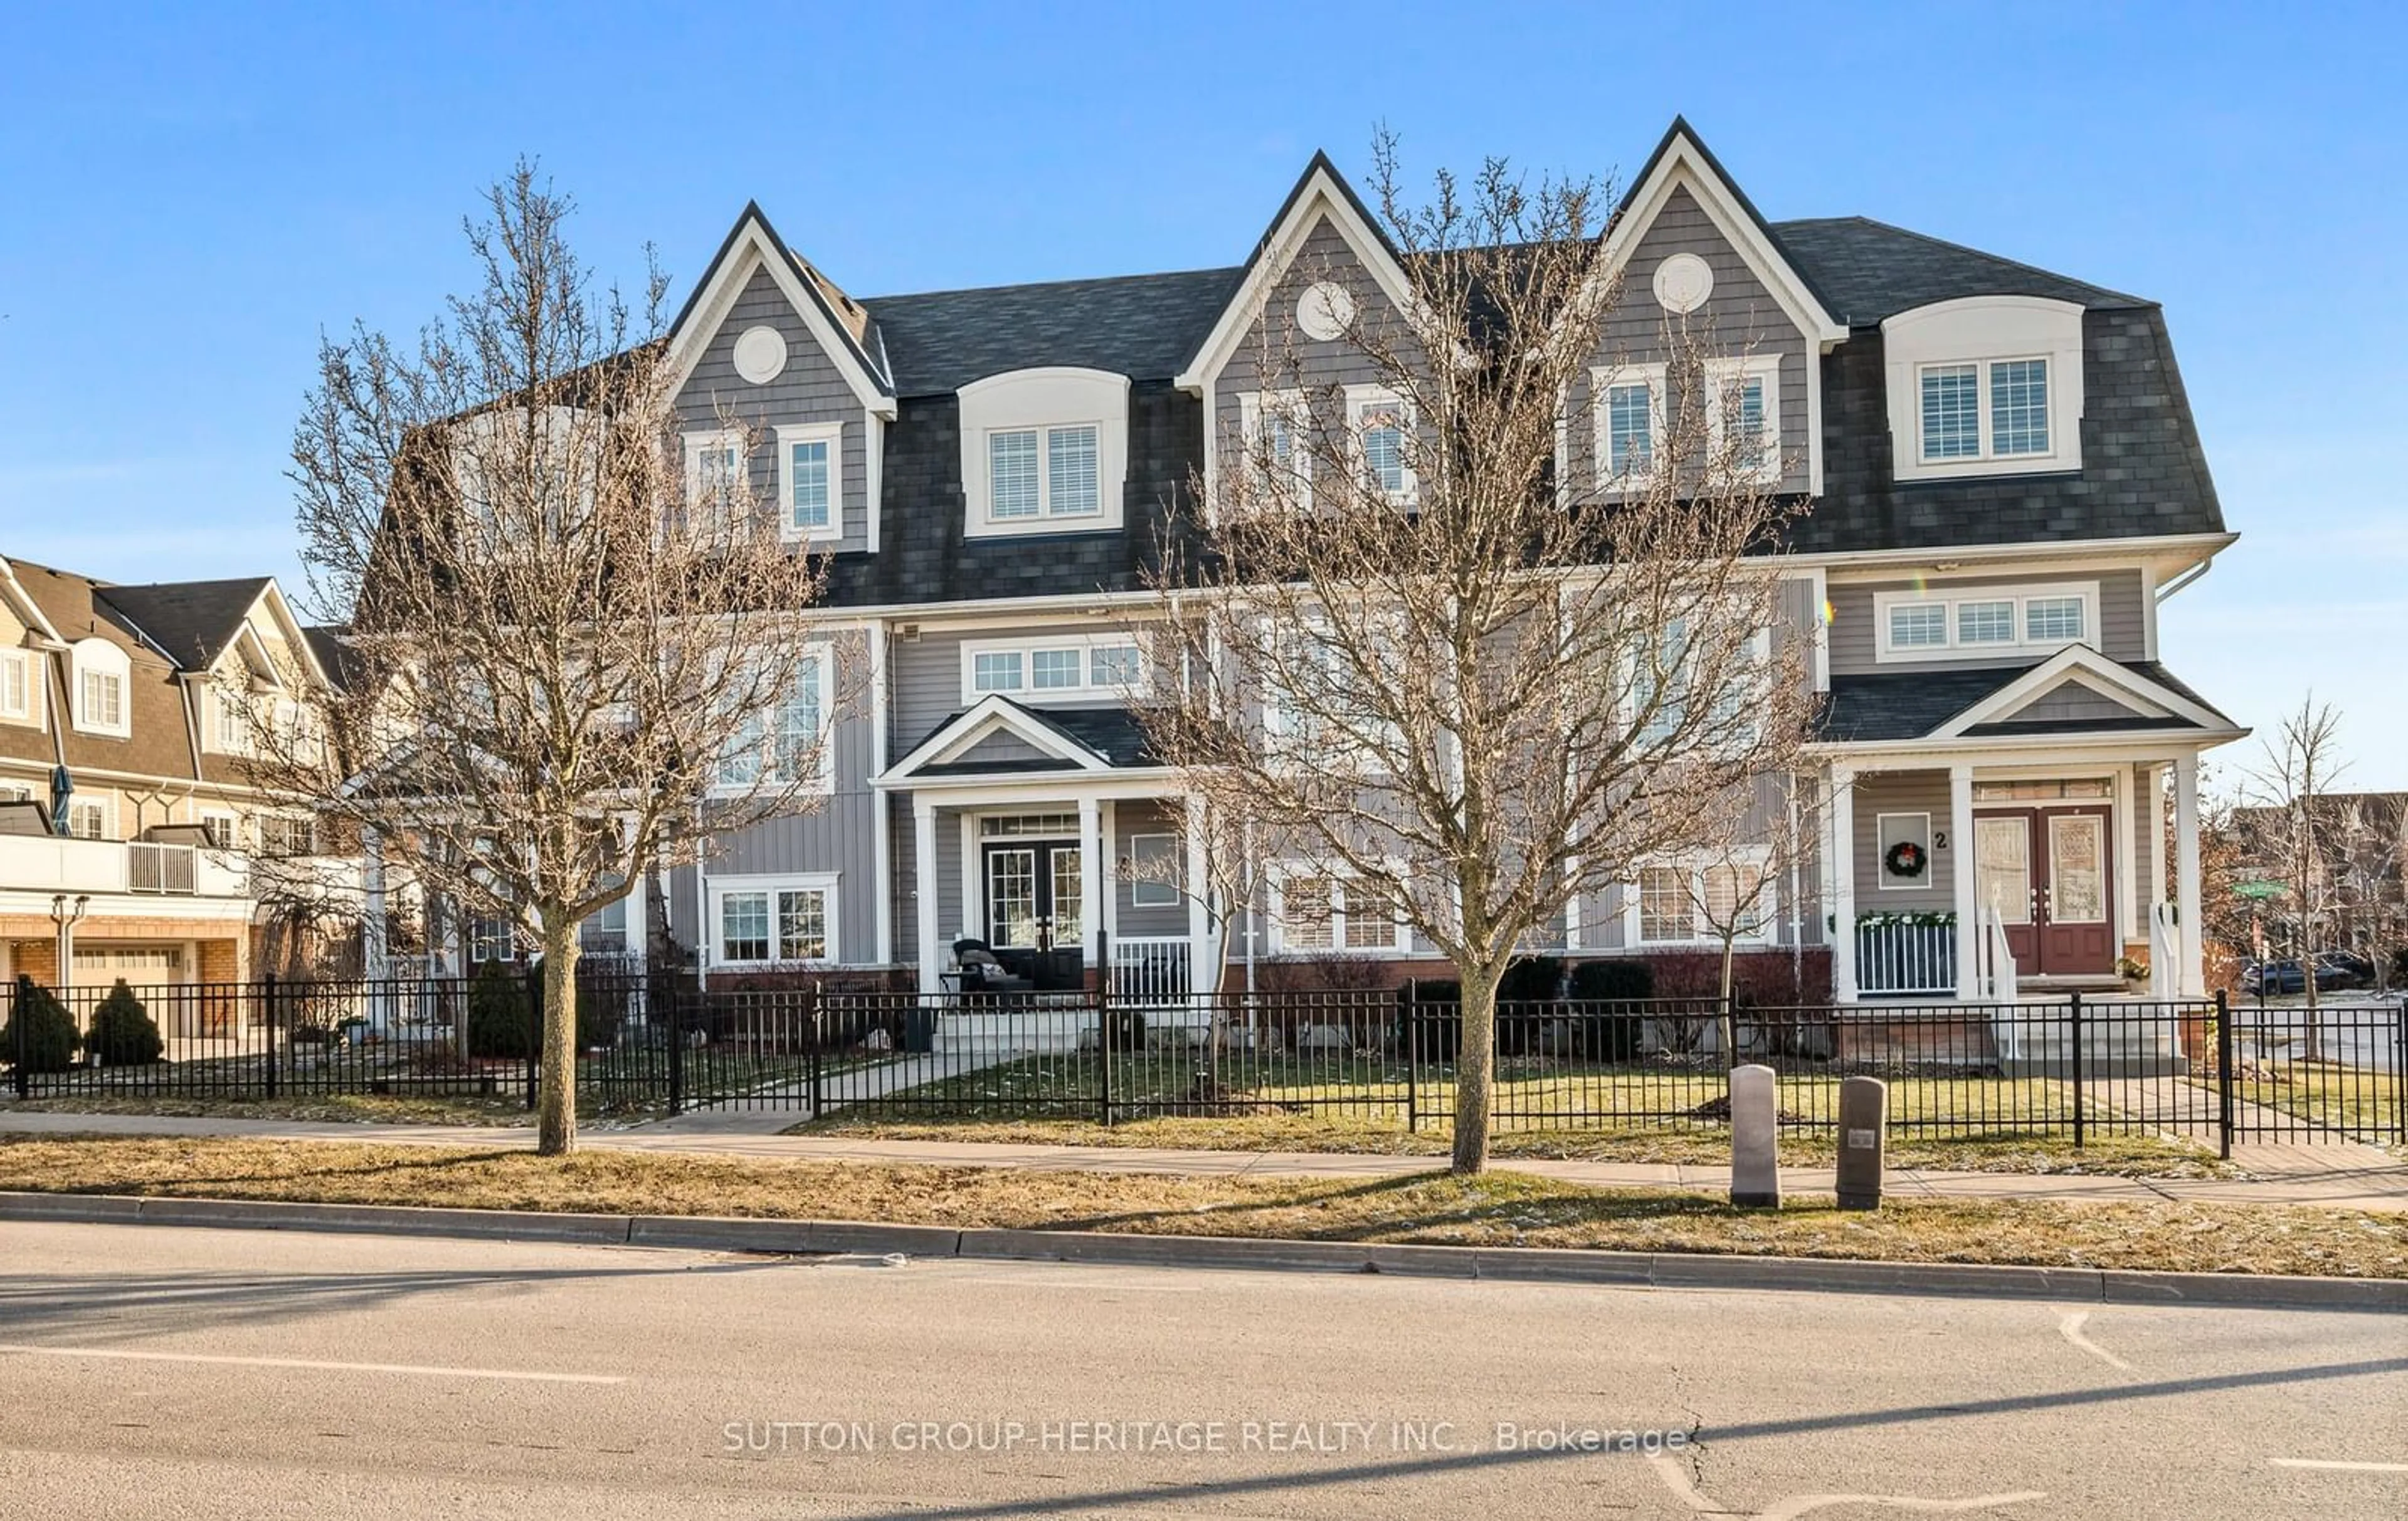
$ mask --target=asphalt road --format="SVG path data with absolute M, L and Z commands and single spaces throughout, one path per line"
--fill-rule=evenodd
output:
M 774 1260 L 674 1252 L 125 1227 L 0 1225 L 0 1516 L 23 1517 L 459 1516 L 572 1518 L 1170 1516 L 1615 1516 L 2394 1517 L 2408 1514 L 2408 1319 L 2362 1315 L 1570 1286 L 983 1263 Z

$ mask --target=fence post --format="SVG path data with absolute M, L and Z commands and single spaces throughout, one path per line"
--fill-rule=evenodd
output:
M 33 983 L 30 975 L 21 973 L 15 981 L 10 1015 L 10 1025 L 14 1031 L 13 1080 L 16 1096 L 22 1099 L 30 1096 L 30 1028 L 33 1001 Z
M 2084 1058 L 2084 1001 L 2080 991 L 2070 994 L 2071 1018 L 2073 1142 L 2078 1151 L 2086 1144 L 2086 1114 L 2083 1073 Z
M 1108 968 L 1100 978 L 1093 996 L 1097 1020 L 1100 1122 L 1108 1128 L 1112 1123 L 1112 1082 L 1114 1036 Z
M 544 1016 L 542 975 L 539 969 L 529 968 L 524 976 L 529 1026 L 525 1046 L 524 1071 L 524 1100 L 526 1109 L 533 1112 L 538 1105 L 539 1069 L 544 1036 Z
M 1418 1093 L 1419 1070 L 1419 1049 L 1421 1041 L 1420 1011 L 1413 995 L 1414 982 L 1409 979 L 1407 998 L 1400 1022 L 1408 1055 L 1407 1094 L 1408 1133 L 1417 1132 L 1419 1116 Z
M 2229 1160 L 2232 1149 L 2235 1113 L 2233 1080 L 2234 1047 L 2227 992 L 2220 987 L 2214 996 L 2217 1024 L 2218 1117 L 2219 1158 Z
M 815 997 L 810 1012 L 810 1044 L 808 1059 L 810 1115 L 814 1121 L 820 1117 L 823 1107 L 823 1053 L 824 1031 L 824 1001 L 823 997 Z
M 263 974 L 261 981 L 261 997 L 265 1011 L 265 1097 L 272 1100 L 279 1097 L 279 1056 L 278 1053 L 279 993 L 278 978 L 271 969 Z
M 2396 1114 L 2395 1140 L 2408 1145 L 2408 996 L 2403 996 L 2395 1011 L 2394 1025 L 2396 1057 L 2393 1069 Z
M 667 1073 L 667 1098 L 669 1112 L 672 1116 L 681 1113 L 683 1096 L 683 1061 L 682 1002 L 681 986 L 672 980 L 664 989 L 668 1014 Z

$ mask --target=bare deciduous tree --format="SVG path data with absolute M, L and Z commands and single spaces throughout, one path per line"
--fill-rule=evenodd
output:
M 1692 919 L 1713 940 L 1720 960 L 1718 1023 L 1727 1065 L 1737 1066 L 1742 1058 L 1733 1005 L 1736 954 L 1740 941 L 1768 937 L 1784 897 L 1798 891 L 1799 876 L 1810 856 L 1815 813 L 1813 788 L 1806 777 L 1765 776 L 1754 785 L 1703 800 L 1691 821 L 1692 846 L 1674 876 Z
M 714 836 L 810 807 L 824 784 L 827 728 L 850 665 L 807 615 L 822 590 L 824 565 L 786 547 L 752 482 L 751 429 L 730 415 L 723 446 L 688 461 L 682 452 L 656 269 L 636 303 L 597 287 L 563 236 L 573 205 L 523 162 L 466 227 L 481 280 L 407 347 L 366 330 L 322 347 L 320 378 L 295 432 L 294 478 L 313 605 L 350 625 L 347 678 L 314 724 L 264 725 L 253 746 L 271 784 L 378 841 L 395 876 L 471 913 L 531 928 L 541 949 L 544 1006 L 538 1145 L 552 1154 L 574 1146 L 575 997 L 580 924 L 656 868 L 695 859 Z
M 1691 846 L 1695 818 L 1761 775 L 1789 770 L 1812 714 L 1803 640 L 1780 639 L 1777 543 L 1791 507 L 1771 489 L 1783 471 L 1776 441 L 1748 423 L 1748 397 L 1685 318 L 1667 319 L 1643 359 L 1616 344 L 1610 321 L 1618 293 L 1588 183 L 1528 184 L 1494 161 L 1465 190 L 1441 175 L 1429 206 L 1409 205 L 1390 140 L 1378 148 L 1377 202 L 1410 289 L 1392 305 L 1349 264 L 1319 267 L 1299 250 L 1255 315 L 1250 343 L 1262 407 L 1250 427 L 1220 436 L 1198 537 L 1167 544 L 1159 582 L 1170 611 L 1153 632 L 1169 696 L 1145 710 L 1153 741 L 1219 817 L 1241 822 L 1267 858 L 1312 863 L 1341 893 L 1350 929 L 1395 918 L 1454 962 L 1463 983 L 1453 1166 L 1468 1173 L 1486 1165 L 1498 985 L 1510 959 L 1558 925 L 1573 895 L 1631 879 L 1641 862 Z M 1594 375 L 1645 362 L 1666 366 L 1643 428 L 1626 429 L 1621 457 L 1587 465 Z M 1323 280 L 1356 293 L 1317 314 L 1346 356 L 1340 373 L 1293 329 L 1298 295 Z
M 2300 965 L 2307 1007 L 2308 1056 L 2321 1056 L 2321 1040 L 2316 980 L 2318 954 L 2324 948 L 2324 922 L 2331 911 L 2333 895 L 2332 848 L 2334 821 L 2325 799 L 2346 765 L 2341 754 L 2341 715 L 2329 704 L 2318 704 L 2311 693 L 2266 741 L 2261 761 L 2243 775 L 2243 792 L 2252 805 L 2255 854 L 2286 895 L 2295 923 L 2295 953 Z

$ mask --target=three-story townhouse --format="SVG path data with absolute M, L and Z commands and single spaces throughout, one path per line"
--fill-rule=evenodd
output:
M 1041 983 L 1110 976 L 1142 993 L 1187 993 L 1238 956 L 1360 956 L 1399 974 L 1440 969 L 1388 914 L 1345 912 L 1340 885 L 1312 883 L 1312 914 L 1287 912 L 1280 862 L 1221 942 L 1201 894 L 1205 842 L 1186 827 L 1179 776 L 1150 754 L 1133 710 L 1148 679 L 1130 629 L 1148 613 L 1147 567 L 1268 405 L 1244 338 L 1264 309 L 1294 305 L 1307 370 L 1345 392 L 1354 424 L 1377 426 L 1387 399 L 1349 373 L 1330 309 L 1404 298 L 1398 255 L 1334 165 L 1316 156 L 1240 266 L 856 300 L 786 244 L 756 206 L 741 213 L 670 332 L 690 471 L 749 470 L 798 550 L 829 553 L 828 626 L 858 634 L 860 703 L 838 705 L 838 674 L 823 663 L 819 702 L 789 704 L 785 721 L 834 725 L 822 808 L 722 841 L 716 856 L 631 897 L 635 919 L 716 979 L 782 970 L 840 971 L 939 991 L 958 938 L 1025 953 Z M 1764 437 L 1769 485 L 1805 503 L 1785 548 L 1784 638 L 1811 640 L 1820 721 L 1821 846 L 1764 918 L 1756 950 L 1810 950 L 1842 999 L 2112 985 L 2124 959 L 2150 961 L 2158 990 L 2199 992 L 2198 755 L 2243 732 L 2160 660 L 2157 610 L 2230 543 L 2157 304 L 1861 217 L 1767 222 L 1685 123 L 1675 122 L 1631 184 L 1605 236 L 1625 284 L 1613 333 L 1624 356 L 1568 404 L 1566 466 L 1639 449 L 1666 380 L 1643 351 L 1669 313 L 1709 329 L 1729 354 L 1719 390 Z M 1670 875 L 1695 868 L 1676 858 L 1575 903 L 1554 947 L 1572 956 L 1696 949 L 1710 938 Z M 718 427 L 730 413 L 756 425 L 764 444 L 740 461 Z

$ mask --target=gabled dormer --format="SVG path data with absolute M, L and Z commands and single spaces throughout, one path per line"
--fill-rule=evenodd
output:
M 685 436 L 685 467 L 691 487 L 729 469 L 746 470 L 762 495 L 775 502 L 781 532 L 790 541 L 822 550 L 876 550 L 883 427 L 896 416 L 895 391 L 878 327 L 868 309 L 784 244 L 756 205 L 747 205 L 669 331 L 666 363 Z M 752 429 L 758 441 L 747 458 L 738 459 L 731 418 Z

